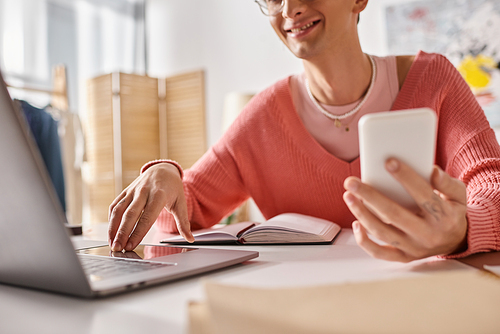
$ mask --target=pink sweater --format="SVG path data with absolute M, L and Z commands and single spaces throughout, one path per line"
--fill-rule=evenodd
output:
M 279 81 L 254 97 L 222 138 L 191 168 L 185 172 L 183 179 L 189 217 L 193 230 L 213 226 L 251 196 L 266 219 L 285 212 L 294 212 L 319 217 L 336 222 L 342 227 L 350 227 L 354 218 L 342 199 L 344 178 L 352 175 L 360 177 L 360 157 L 350 162 L 336 158 L 317 143 L 304 126 L 295 110 L 287 78 Z M 500 249 L 500 148 L 494 134 L 483 112 L 467 85 L 451 63 L 441 55 L 419 52 L 391 110 L 397 110 L 422 107 L 429 107 L 436 111 L 439 118 L 436 163 L 452 176 L 461 180 L 467 184 L 468 198 L 468 249 L 464 253 L 453 255 L 459 257 L 474 253 Z M 156 222 L 159 228 L 167 232 L 177 232 L 173 218 L 165 209 Z

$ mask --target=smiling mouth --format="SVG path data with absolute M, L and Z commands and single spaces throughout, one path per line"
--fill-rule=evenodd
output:
M 291 29 L 285 31 L 288 33 L 298 33 L 307 29 L 319 23 L 319 20 L 317 20 L 309 23 L 299 28 Z

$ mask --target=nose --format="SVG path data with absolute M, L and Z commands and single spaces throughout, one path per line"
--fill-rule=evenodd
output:
M 301 0 L 282 0 L 285 2 L 284 3 L 282 11 L 282 16 L 285 18 L 293 18 L 299 15 L 304 11 L 304 7 L 305 5 L 303 1 Z

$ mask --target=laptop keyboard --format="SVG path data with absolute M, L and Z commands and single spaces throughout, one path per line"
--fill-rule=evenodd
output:
M 85 273 L 89 277 L 93 280 L 99 280 L 138 272 L 170 266 L 175 264 L 167 263 L 153 262 L 141 260 L 136 260 L 104 257 L 83 255 L 78 254 L 79 258 Z

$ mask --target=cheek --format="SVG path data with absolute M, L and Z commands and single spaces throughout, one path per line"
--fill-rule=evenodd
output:
M 269 18 L 270 22 L 273 29 L 281 41 L 288 47 L 289 47 L 286 34 L 281 28 L 282 26 L 282 19 L 273 18 Z
M 281 24 L 282 26 L 282 21 L 281 16 L 278 15 L 278 16 L 268 18 L 271 25 L 274 30 L 279 36 L 282 35 Z

